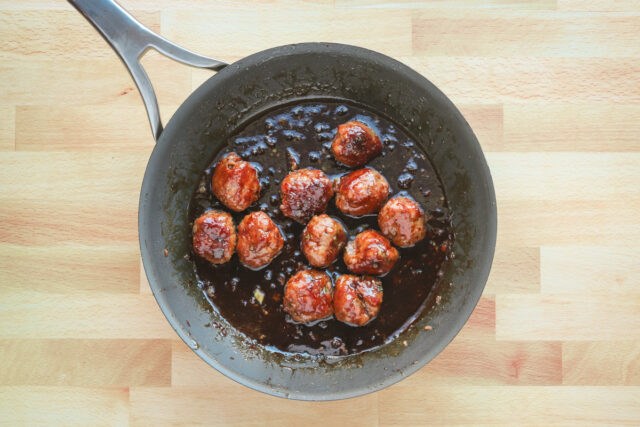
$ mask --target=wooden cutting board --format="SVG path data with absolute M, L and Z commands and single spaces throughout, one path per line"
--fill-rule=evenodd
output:
M 260 394 L 237 384 L 205 365 L 178 339 L 154 302 L 140 264 L 137 237 L 138 190 L 153 143 L 141 100 L 122 64 L 89 24 L 65 2 L 57 0 L 0 1 L 0 420 L 6 423 L 95 424 L 333 425 L 508 424 L 640 424 L 640 1 L 583 0 L 393 1 L 380 0 L 288 1 L 121 0 L 121 4 L 151 28 L 185 47 L 229 62 L 271 46 L 300 41 L 333 41 L 359 45 L 386 53 L 415 68 L 442 89 L 463 111 L 483 146 L 495 181 L 499 214 L 498 244 L 494 266 L 484 295 L 466 327 L 446 350 L 417 374 L 381 392 L 346 401 L 319 403 L 289 401 Z M 193 89 L 211 75 L 150 54 L 143 60 L 156 87 L 165 121 Z

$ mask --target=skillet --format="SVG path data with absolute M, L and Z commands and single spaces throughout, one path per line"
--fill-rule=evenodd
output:
M 332 400 L 358 396 L 384 388 L 412 374 L 431 360 L 451 341 L 464 325 L 482 294 L 492 263 L 496 239 L 497 215 L 494 188 L 488 167 L 475 135 L 461 113 L 445 95 L 423 76 L 394 59 L 367 49 L 335 43 L 307 43 L 282 46 L 256 53 L 230 65 L 185 50 L 154 33 L 137 21 L 113 0 L 68 0 L 102 35 L 124 62 L 142 95 L 156 143 L 145 172 L 139 202 L 139 239 L 144 268 L 155 298 L 170 324 L 185 343 L 208 364 L 235 381 L 268 394 L 300 400 Z M 452 222 L 456 235 L 453 251 L 455 256 L 425 303 L 425 308 L 413 326 L 394 341 L 373 351 L 320 361 L 300 355 L 282 355 L 258 346 L 247 347 L 244 337 L 206 303 L 201 292 L 188 284 L 196 281 L 192 264 L 182 256 L 188 253 L 191 239 L 187 213 L 189 201 L 203 171 L 236 131 L 252 119 L 278 106 L 314 99 L 335 99 L 348 101 L 384 115 L 405 128 L 425 151 L 438 172 L 452 212 Z M 190 95 L 163 129 L 153 88 L 139 61 L 148 49 L 154 49 L 184 64 L 219 71 Z M 221 328 L 210 328 L 211 323 L 220 324 Z

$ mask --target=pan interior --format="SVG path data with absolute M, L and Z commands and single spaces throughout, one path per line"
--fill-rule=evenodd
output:
M 488 275 L 495 245 L 496 219 L 495 197 L 489 171 L 475 136 L 458 110 L 440 91 L 423 77 L 395 60 L 368 50 L 345 45 L 310 43 L 279 47 L 255 54 L 227 67 L 198 88 L 178 110 L 167 126 L 151 156 L 142 187 L 139 216 L 141 250 L 146 273 L 158 303 L 171 324 L 184 341 L 204 360 L 229 377 L 252 388 L 279 396 L 308 400 L 329 400 L 355 396 L 374 391 L 391 384 L 414 372 L 438 354 L 460 330 L 480 297 Z M 382 114 L 405 128 L 429 156 L 441 179 L 452 211 L 456 240 L 453 250 L 457 257 L 448 265 L 439 290 L 425 301 L 428 306 L 414 326 L 392 343 L 370 352 L 320 361 L 300 355 L 283 355 L 247 344 L 247 339 L 210 308 L 196 287 L 193 266 L 183 256 L 189 252 L 190 239 L 187 206 L 203 170 L 239 127 L 265 111 L 303 99 L 342 99 Z M 435 304 L 435 294 L 442 296 Z
M 219 210 L 229 212 L 238 225 L 249 212 L 263 211 L 267 213 L 281 229 L 284 240 L 283 250 L 266 267 L 256 270 L 241 266 L 238 256 L 221 265 L 214 265 L 191 252 L 190 256 L 197 271 L 198 286 L 216 310 L 251 340 L 250 345 L 263 345 L 274 351 L 305 353 L 321 359 L 327 356 L 342 356 L 371 350 L 393 339 L 411 324 L 411 319 L 416 317 L 449 257 L 453 233 L 449 223 L 449 211 L 444 193 L 436 172 L 423 151 L 401 127 L 384 116 L 342 100 L 338 102 L 314 99 L 286 105 L 253 119 L 228 141 L 203 174 L 189 205 L 189 218 L 192 223 L 206 211 Z M 363 122 L 379 135 L 383 151 L 365 165 L 383 175 L 389 185 L 390 197 L 407 196 L 418 202 L 427 215 L 425 238 L 410 248 L 398 248 L 399 258 L 390 273 L 379 278 L 384 294 L 384 301 L 375 319 L 360 327 L 349 326 L 333 318 L 303 325 L 289 321 L 283 307 L 285 282 L 300 268 L 309 267 L 309 262 L 301 250 L 301 240 L 305 224 L 300 224 L 283 215 L 280 209 L 280 183 L 292 169 L 316 168 L 322 170 L 333 180 L 353 170 L 337 162 L 330 149 L 338 125 L 355 120 Z M 248 210 L 237 213 L 229 211 L 211 192 L 212 177 L 216 162 L 232 151 L 256 165 L 261 171 L 262 190 L 259 199 Z M 351 239 L 366 229 L 379 229 L 377 214 L 354 217 L 346 215 L 332 202 L 325 209 L 326 214 L 338 219 Z M 342 274 L 351 274 L 341 256 L 322 270 L 336 282 Z M 258 289 L 263 295 L 259 303 L 253 296 Z

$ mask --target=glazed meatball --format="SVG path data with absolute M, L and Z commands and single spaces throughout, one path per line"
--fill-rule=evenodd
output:
M 346 241 L 346 233 L 342 224 L 338 221 L 323 213 L 322 215 L 314 216 L 309 222 L 302 233 L 301 246 L 303 252 L 311 265 L 317 267 L 325 267 L 334 262 L 345 245 Z
M 336 282 L 334 294 L 334 311 L 336 319 L 347 324 L 354 326 L 363 326 L 375 318 L 378 314 L 383 298 L 383 290 L 381 281 L 372 277 L 359 277 L 351 275 L 341 275 Z
M 257 201 L 260 195 L 260 184 L 257 171 L 250 163 L 241 159 L 236 153 L 232 152 L 218 162 L 212 178 L 212 190 L 214 194 L 225 206 L 234 211 L 239 212 L 245 210 L 252 204 Z
M 333 290 L 331 281 L 329 277 L 326 273 L 315 270 L 302 270 L 290 278 L 285 287 L 283 305 L 286 312 L 290 314 L 295 321 L 304 323 L 318 320 L 326 318 L 333 314 Z
M 381 232 L 397 246 L 402 247 L 407 247 L 412 246 L 424 238 L 426 233 L 424 210 L 412 199 L 405 197 L 396 197 L 389 200 L 380 211 L 378 218 L 378 222 Z
M 323 212 L 326 208 L 329 201 L 333 195 L 333 191 L 331 183 L 329 179 L 321 170 L 313 169 L 302 169 L 290 173 L 285 177 L 281 184 L 281 204 L 280 209 L 284 215 L 297 221 L 303 223 L 307 221 L 315 214 Z
M 377 134 L 370 128 L 364 124 L 356 121 L 351 121 L 338 126 L 337 133 L 332 143 L 331 148 L 336 160 L 350 167 L 357 167 L 362 166 L 382 152 L 383 146 Z
M 336 206 L 344 213 L 353 216 L 360 216 L 377 212 L 389 195 L 389 185 L 386 179 L 379 173 L 373 169 L 369 168 L 363 168 L 343 176 L 336 182 Z
M 280 252 L 284 244 L 284 240 L 280 230 L 266 213 L 259 211 L 246 215 L 240 223 L 238 227 L 238 239 L 237 250 L 240 261 L 246 266 L 253 269 L 258 269 L 270 263 Z
M 355 239 L 349 242 L 346 246 L 344 254 L 344 261 L 347 267 L 353 272 L 359 274 L 384 275 L 390 271 L 399 257 L 399 253 L 389 242 L 386 238 L 377 232 L 372 230 L 365 230 L 357 235 Z
M 193 228 L 193 247 L 196 254 L 214 264 L 220 264 L 225 263 L 230 260 L 235 250 L 237 237 L 234 223 L 231 215 L 225 212 L 212 210 L 204 213 L 194 221 Z

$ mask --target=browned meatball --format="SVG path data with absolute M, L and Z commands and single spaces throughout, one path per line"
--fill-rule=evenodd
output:
M 384 275 L 390 271 L 399 257 L 399 253 L 389 242 L 386 238 L 377 232 L 372 230 L 366 230 L 357 235 L 355 239 L 349 242 L 346 246 L 344 254 L 344 261 L 347 267 L 353 272 L 359 274 Z
M 345 245 L 346 241 L 346 233 L 341 223 L 325 214 L 314 216 L 309 222 L 302 233 L 301 244 L 302 250 L 311 265 L 317 267 L 325 267 L 334 262 Z
M 315 270 L 302 270 L 290 278 L 285 287 L 284 298 L 283 303 L 285 311 L 289 313 L 294 320 L 298 322 L 310 322 L 326 318 L 333 314 L 333 290 L 331 281 L 329 277 L 326 273 Z
M 246 215 L 238 226 L 238 239 L 237 250 L 240 261 L 246 266 L 250 268 L 257 269 L 270 263 L 278 254 L 284 245 L 284 241 L 280 230 L 274 223 L 268 215 L 263 212 L 259 211 Z
M 280 209 L 284 215 L 297 221 L 303 223 L 307 221 L 315 214 L 323 212 L 326 208 L 329 201 L 333 195 L 333 191 L 331 183 L 328 177 L 321 170 L 313 169 L 302 169 L 290 173 L 285 177 L 281 184 L 281 204 Z
M 359 277 L 351 275 L 341 275 L 336 282 L 334 294 L 334 311 L 336 319 L 353 326 L 362 326 L 368 323 L 378 315 L 383 298 L 383 290 L 381 281 L 372 277 Z
M 212 190 L 214 194 L 226 207 L 237 212 L 245 210 L 252 204 L 257 201 L 260 195 L 260 184 L 257 171 L 250 163 L 243 160 L 236 153 L 232 152 L 218 162 L 212 178 Z
M 212 210 L 203 214 L 194 221 L 193 228 L 193 247 L 196 254 L 206 259 L 213 264 L 221 264 L 229 261 L 233 254 L 236 246 L 237 239 L 235 226 L 231 215 L 225 212 Z
M 355 121 L 350 121 L 339 126 L 331 147 L 334 157 L 340 162 L 350 167 L 355 167 L 362 166 L 382 152 L 383 146 L 377 134 L 365 124 Z
M 424 238 L 426 233 L 424 210 L 413 200 L 406 197 L 396 197 L 389 200 L 382 208 L 378 216 L 378 222 L 381 232 L 395 244 L 400 247 L 407 247 L 412 246 Z
M 360 216 L 377 212 L 389 195 L 389 185 L 386 179 L 379 173 L 373 169 L 369 168 L 364 168 L 355 171 L 343 176 L 337 181 L 336 190 L 336 205 L 343 213 L 354 216 Z

